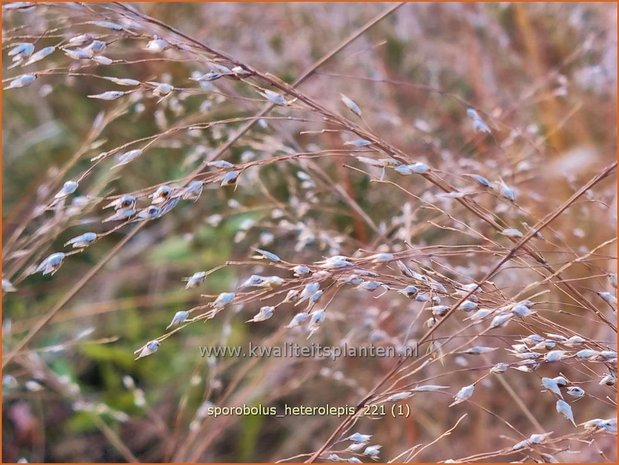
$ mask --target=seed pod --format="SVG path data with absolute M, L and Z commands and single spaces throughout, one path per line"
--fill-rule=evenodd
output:
M 160 53 L 169 48 L 170 44 L 166 40 L 159 38 L 156 35 L 155 38 L 148 42 L 145 48 L 147 51 L 155 53 Z
M 245 69 L 241 66 L 234 66 L 230 71 L 236 76 L 245 76 L 251 74 L 251 72 Z
M 140 210 L 137 215 L 138 219 L 147 220 L 151 220 L 157 218 L 161 215 L 161 208 L 154 205 L 150 205 L 144 209 Z
M 500 327 L 505 326 L 508 322 L 513 316 L 514 315 L 510 313 L 506 313 L 504 314 L 500 314 L 494 317 L 495 318 L 491 321 L 490 328 L 491 329 L 492 329 Z
M 563 400 L 558 400 L 556 403 L 556 408 L 557 412 L 570 421 L 575 427 L 576 425 L 574 419 L 572 410 L 569 404 Z
M 73 193 L 77 190 L 79 184 L 75 181 L 70 180 L 70 181 L 65 182 L 63 186 L 59 192 L 55 194 L 55 199 L 59 200 L 64 198 Z
M 84 248 L 92 244 L 97 238 L 97 234 L 92 232 L 87 232 L 83 234 L 75 237 L 64 244 L 65 246 L 70 245 L 74 248 Z
M 87 60 L 92 59 L 93 55 L 92 51 L 79 48 L 74 49 L 63 49 L 64 54 L 70 58 L 74 60 Z
M 395 171 L 402 175 L 409 175 L 413 174 L 413 172 L 409 165 L 399 165 L 395 167 L 394 170 Z
M 28 60 L 24 65 L 24 66 L 32 64 L 41 60 L 53 53 L 56 49 L 54 46 L 50 46 L 42 49 L 30 56 Z
M 464 312 L 468 312 L 472 311 L 476 309 L 478 305 L 474 302 L 470 300 L 466 300 L 462 302 L 458 308 Z
M 484 187 L 490 187 L 491 185 L 490 181 L 486 178 L 483 176 L 476 174 L 466 174 L 463 176 L 467 176 L 473 179 L 479 184 Z
M 517 229 L 513 228 L 507 228 L 502 231 L 502 234 L 508 237 L 515 238 L 521 238 L 523 237 L 523 233 Z
M 44 389 L 42 385 L 41 384 L 34 380 L 29 380 L 24 383 L 24 386 L 28 391 L 33 392 L 38 392 L 43 390 Z
M 251 258 L 264 259 L 265 259 L 274 263 L 276 263 L 281 262 L 281 261 L 280 257 L 279 257 L 273 253 L 270 252 L 262 249 L 255 249 L 258 255 Z
M 488 353 L 499 349 L 495 347 L 479 346 L 475 346 L 458 353 L 472 355 L 476 355 Z
M 187 282 L 185 289 L 193 288 L 197 287 L 204 282 L 207 276 L 206 272 L 202 271 L 198 271 L 200 272 L 195 272 L 193 275 L 188 278 L 184 278 Z
M 148 197 L 152 199 L 152 204 L 160 204 L 165 202 L 169 199 L 173 192 L 172 188 L 166 185 L 161 185 L 163 186 L 159 186 L 155 192 Z
M 313 330 L 320 326 L 320 324 L 324 321 L 326 317 L 326 313 L 324 309 L 319 309 L 321 310 L 316 310 L 312 312 L 310 317 L 309 328 Z
M 50 255 L 41 262 L 35 270 L 34 273 L 40 272 L 44 275 L 52 275 L 56 273 L 62 264 L 66 256 L 63 252 L 58 252 Z
M 122 220 L 126 220 L 133 217 L 138 212 L 133 208 L 121 208 L 116 211 L 116 213 L 109 217 L 103 220 L 103 222 L 115 221 Z
M 544 360 L 547 362 L 554 362 L 562 360 L 565 356 L 565 351 L 561 350 L 554 350 L 549 352 L 544 356 Z
M 429 285 L 432 290 L 443 294 L 447 294 L 447 290 L 441 283 L 435 282 L 429 282 Z
M 394 255 L 390 253 L 380 253 L 370 257 L 368 257 L 372 259 L 372 263 L 380 263 L 389 262 L 393 260 L 394 259 Z
M 295 289 L 290 289 L 292 290 L 289 290 L 284 299 L 281 303 L 285 303 L 292 302 L 298 298 L 299 294 L 299 290 Z
M 617 299 L 612 293 L 608 292 L 597 292 L 600 298 L 612 305 L 617 305 Z
M 364 281 L 359 285 L 355 288 L 365 290 L 372 292 L 379 288 L 382 284 L 382 283 L 375 281 Z
M 599 359 L 603 361 L 605 360 L 609 360 L 616 359 L 617 357 L 617 352 L 615 351 L 611 351 L 607 350 L 605 351 L 601 351 L 598 356 L 597 359 Z
M 234 300 L 235 294 L 229 292 L 225 292 L 220 294 L 219 295 L 213 303 L 213 307 L 220 309 L 224 307 L 230 303 Z
M 87 96 L 88 98 L 104 100 L 109 100 L 107 101 L 115 100 L 121 97 L 126 94 L 126 92 L 120 91 L 107 91 L 99 94 L 89 95 Z
M 103 51 L 107 46 L 107 45 L 104 41 L 98 40 L 93 40 L 86 48 L 85 46 L 85 50 L 91 50 L 92 52 L 97 53 Z
M 153 340 L 148 342 L 138 351 L 137 356 L 135 360 L 151 355 L 156 352 L 159 348 L 160 346 L 160 342 L 156 340 Z
M 320 284 L 317 282 L 313 282 L 306 285 L 300 295 L 300 299 L 299 303 L 307 299 L 316 292 L 320 289 Z
M 273 315 L 275 307 L 271 306 L 265 306 L 260 308 L 259 312 L 251 319 L 246 321 L 249 322 L 257 322 L 264 321 L 271 318 Z
M 550 432 L 549 433 L 537 434 L 532 434 L 529 438 L 530 443 L 533 444 L 541 444 L 546 438 L 552 434 L 554 433 Z
M 289 104 L 284 97 L 280 94 L 276 92 L 267 89 L 262 93 L 261 93 L 268 101 L 276 105 L 282 106 L 286 106 Z
M 549 339 L 541 342 L 532 347 L 533 350 L 539 350 L 541 349 L 550 350 L 557 346 L 555 345 L 558 344 L 554 341 Z
M 375 159 L 361 156 L 356 156 L 357 160 L 363 163 L 367 164 L 371 166 L 386 167 L 393 167 L 394 169 L 399 166 L 409 166 L 407 165 L 401 165 L 397 160 L 390 158 Z M 352 141 L 355 143 L 346 143 L 343 145 L 368 145 L 372 143 L 363 139 L 356 141 Z M 364 140 L 366 142 L 360 142 Z M 364 143 L 367 142 L 367 144 Z
M 343 94 L 339 94 L 341 95 L 341 101 L 345 104 L 347 108 L 355 114 L 361 118 L 362 114 L 360 107 L 351 99 Z
M 458 289 L 459 294 L 461 295 L 465 295 L 471 292 L 478 292 L 481 288 L 478 284 L 474 283 L 470 283 L 465 285 L 460 285 L 460 289 Z
M 310 296 L 309 301 L 310 303 L 314 303 L 318 301 L 322 297 L 323 293 L 323 291 L 322 290 L 318 290 Z
M 492 309 L 482 308 L 473 313 L 469 318 L 468 316 L 467 320 L 476 321 L 480 321 L 492 313 Z
M 363 453 L 363 455 L 365 455 L 369 457 L 374 458 L 378 457 L 378 456 L 380 452 L 381 445 L 373 445 L 366 447 L 366 448 Z
M 443 193 L 437 194 L 437 197 L 449 199 L 458 199 L 463 198 L 470 194 L 470 192 L 466 192 L 452 191 L 453 192 Z
M 180 311 L 176 312 L 172 319 L 171 323 L 165 328 L 168 329 L 173 326 L 182 324 L 189 316 L 189 312 L 187 311 Z
M 518 358 L 523 359 L 535 359 L 539 358 L 543 355 L 542 354 L 538 352 L 526 351 L 527 352 L 522 352 L 514 353 L 513 355 Z
M 449 386 L 437 385 L 419 385 L 412 389 L 412 392 L 431 392 L 440 391 L 449 388 Z
M 301 312 L 299 313 L 298 313 L 294 316 L 286 327 L 289 328 L 297 327 L 299 326 L 307 320 L 309 316 L 309 314 L 305 312 Z
M 537 334 L 532 334 L 521 340 L 519 341 L 523 342 L 529 345 L 537 343 L 544 341 L 544 338 Z
M 617 422 L 616 418 L 602 419 L 597 418 L 585 422 L 581 424 L 585 429 L 591 430 L 600 429 L 613 433 L 617 433 Z
M 372 142 L 368 140 L 364 139 L 355 139 L 357 140 L 353 140 L 345 142 L 344 145 L 349 145 L 357 147 L 366 147 L 372 144 Z
M 611 373 L 606 375 L 602 378 L 598 384 L 600 385 L 613 386 L 616 384 L 616 376 Z
M 320 264 L 321 268 L 332 269 L 340 269 L 350 267 L 354 265 L 349 261 L 347 257 L 338 255 L 329 258 L 323 261 L 321 265 Z
M 216 160 L 208 163 L 207 166 L 211 166 L 220 169 L 224 169 L 233 168 L 235 165 L 225 160 Z
M 529 233 L 533 233 L 533 237 L 537 239 L 543 239 L 543 236 L 539 230 L 537 230 L 529 225 L 525 222 L 522 222 L 522 224 L 525 228 L 528 234 Z
M 522 449 L 528 447 L 530 444 L 528 439 L 525 439 L 515 444 L 512 448 L 514 451 Z
M 362 278 L 355 274 L 344 277 L 341 281 L 341 282 L 345 284 L 349 284 L 354 286 L 358 286 L 362 284 L 364 282 Z
M 293 272 L 295 276 L 299 277 L 311 274 L 311 269 L 305 265 L 298 265 L 293 268 Z
M 487 124 L 484 122 L 475 109 L 469 107 L 466 112 L 468 117 L 472 119 L 474 128 L 476 132 L 490 133 L 491 131 Z
M 221 64 L 215 62 L 211 62 L 210 65 L 214 70 L 223 74 L 229 74 L 233 73 L 231 71 L 228 67 Z
M 284 279 L 278 276 L 266 276 L 268 277 L 264 277 L 264 279 L 263 283 L 259 284 L 259 287 L 270 288 L 281 286 L 285 281 Z
M 547 377 L 543 377 L 542 379 L 542 383 L 543 387 L 554 393 L 560 397 L 563 398 L 562 394 L 559 388 L 559 386 L 556 380 Z
M 429 308 L 435 316 L 439 317 L 443 317 L 444 316 L 449 312 L 450 308 L 449 306 L 443 305 L 438 305 Z
M 426 293 L 418 293 L 415 297 L 415 301 L 420 302 L 427 302 L 431 299 L 430 298 Z
M 109 58 L 102 55 L 96 55 L 92 57 L 92 60 L 102 65 L 109 65 L 113 63 L 113 60 Z
M 208 83 L 208 82 L 216 80 L 224 76 L 223 75 L 223 74 L 217 72 L 211 71 L 208 72 L 200 75 L 198 71 L 196 76 L 189 79 L 199 82 L 203 82 Z
M 225 186 L 232 185 L 236 184 L 237 180 L 238 177 L 240 173 L 237 171 L 230 171 L 224 175 L 222 179 L 221 186 Z
M 454 398 L 454 402 L 453 402 L 448 406 L 450 407 L 458 404 L 463 402 L 471 397 L 473 393 L 475 388 L 474 384 L 470 384 L 472 385 L 465 386 L 461 388 L 455 396 Z
M 424 174 L 428 172 L 429 171 L 429 167 L 424 163 L 420 162 L 415 162 L 414 164 L 408 165 L 412 172 L 418 174 Z
M 415 296 L 418 292 L 418 288 L 412 285 L 409 285 L 404 288 L 400 290 L 397 291 L 409 298 L 411 298 Z
M 535 312 L 531 310 L 527 306 L 520 304 L 518 304 L 511 308 L 512 313 L 515 315 L 523 318 L 531 315 L 535 313 Z
M 111 168 L 115 168 L 129 163 L 137 158 L 142 155 L 143 151 L 142 149 L 135 149 L 116 155 L 115 158 L 118 163 Z
M 524 353 L 529 351 L 529 349 L 527 345 L 525 344 L 513 344 L 512 347 L 513 350 L 518 353 Z
M 576 335 L 570 337 L 564 344 L 569 347 L 579 346 L 579 345 L 583 344 L 587 341 L 586 340 L 580 336 Z
M 566 340 L 567 342 L 567 337 L 563 336 L 564 335 L 550 333 L 546 333 L 546 336 L 551 339 L 552 339 L 561 343 L 564 343 Z
M 264 278 L 261 276 L 257 275 L 253 275 L 251 276 L 238 287 L 242 288 L 253 287 L 259 286 L 264 282 Z
M 203 189 L 203 182 L 199 180 L 193 180 L 188 186 L 182 190 L 181 196 L 183 200 L 194 200 L 194 201 L 198 200 L 202 193 Z
M 162 205 L 160 215 L 158 216 L 162 216 L 166 214 L 175 207 L 177 206 L 180 201 L 180 197 L 174 197 Z
M 165 83 L 150 82 L 148 83 L 156 87 L 152 90 L 153 95 L 157 97 L 162 97 L 166 96 L 171 93 L 174 89 L 174 88 L 171 84 Z
M 516 199 L 516 195 L 514 191 L 501 180 L 501 181 L 498 182 L 497 189 L 500 195 L 508 200 L 514 203 Z
M 401 392 L 393 394 L 386 399 L 385 398 L 385 402 L 391 402 L 403 400 L 408 398 L 414 395 L 410 392 L 406 391 L 403 392 Z
M 575 354 L 576 357 L 580 359 L 590 359 L 599 355 L 599 352 L 591 349 L 582 349 Z
M 9 279 L 3 278 L 2 281 L 2 292 L 5 293 L 12 292 L 16 292 L 17 290 L 14 286 Z
M 104 77 L 105 79 L 110 81 L 118 85 L 125 86 L 137 86 L 141 84 L 140 81 L 139 81 L 132 79 L 126 78 Z
M 528 438 L 518 443 L 512 447 L 512 450 L 519 450 L 523 448 L 528 447 L 531 445 L 543 443 L 547 437 L 553 433 L 545 433 L 543 434 L 533 434 Z
M 31 43 L 24 42 L 16 44 L 13 48 L 9 50 L 8 55 L 9 56 L 13 57 L 12 62 L 19 62 L 28 57 L 34 52 L 35 46 Z
M 573 397 L 580 398 L 584 396 L 585 395 L 585 391 L 581 388 L 576 386 L 572 386 L 567 388 L 567 394 Z
M 117 31 L 121 31 L 125 29 L 121 25 L 120 24 L 108 21 L 90 21 L 89 24 L 92 24 L 103 28 L 110 29 Z
M 505 363 L 501 363 L 501 362 L 493 366 L 490 371 L 497 374 L 505 373 L 509 367 L 509 365 Z
M 33 83 L 37 78 L 37 74 L 24 74 L 13 79 L 10 83 L 5 89 L 10 89 L 26 87 Z

